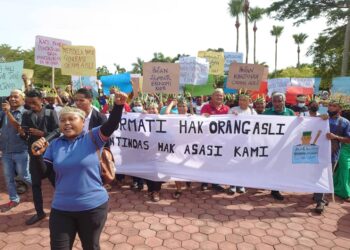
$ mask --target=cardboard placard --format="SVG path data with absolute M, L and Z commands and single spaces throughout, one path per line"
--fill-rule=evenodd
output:
M 216 75 L 224 75 L 224 65 L 225 63 L 224 52 L 203 51 L 199 51 L 198 53 L 198 57 L 205 58 L 209 61 L 209 74 Z
M 230 67 L 227 84 L 227 87 L 233 89 L 257 90 L 261 89 L 260 88 L 260 84 L 262 81 L 264 73 L 265 68 L 263 65 L 253 64 L 248 64 L 232 63 Z
M 21 61 L 10 62 L 4 63 L 0 63 L 0 96 L 9 96 L 11 91 L 15 89 L 20 89 L 21 91 L 24 84 L 22 78 L 23 66 L 24 62 L 23 60 Z
M 63 45 L 61 48 L 61 69 L 63 75 L 69 75 L 92 76 L 96 76 L 97 72 L 96 71 L 96 57 L 95 48 L 91 46 L 75 46 Z
M 160 93 L 175 94 L 179 92 L 180 68 L 180 64 L 170 63 L 145 63 L 143 69 L 143 93 Z

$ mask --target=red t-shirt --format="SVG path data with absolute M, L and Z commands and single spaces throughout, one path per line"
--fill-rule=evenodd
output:
M 201 114 L 205 114 L 206 113 L 212 115 L 217 115 L 228 114 L 230 108 L 224 104 L 222 105 L 217 109 L 209 103 L 204 105 L 203 106 L 201 110 Z
M 124 106 L 125 113 L 126 112 L 131 112 L 131 108 L 130 108 L 129 104 L 125 103 Z

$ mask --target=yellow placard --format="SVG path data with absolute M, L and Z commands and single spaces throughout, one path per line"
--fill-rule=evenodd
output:
M 198 57 L 205 58 L 208 60 L 210 66 L 209 67 L 209 74 L 214 75 L 224 75 L 224 65 L 225 63 L 224 52 L 204 51 L 199 51 L 198 53 Z
M 26 76 L 28 80 L 29 79 L 32 79 L 34 74 L 34 70 L 30 69 L 23 69 L 22 74 Z
M 63 45 L 61 48 L 61 67 L 62 75 L 68 75 L 89 76 L 96 76 L 96 57 L 95 48 L 91 46 L 77 46 Z

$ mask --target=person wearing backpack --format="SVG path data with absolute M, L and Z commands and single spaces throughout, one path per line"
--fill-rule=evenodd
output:
M 35 89 L 27 92 L 26 97 L 26 102 L 30 109 L 23 114 L 20 132 L 22 138 L 27 141 L 29 157 L 29 168 L 32 180 L 32 189 L 34 206 L 37 213 L 26 221 L 26 225 L 31 225 L 45 218 L 46 216 L 43 207 L 42 188 L 41 190 L 42 179 L 48 178 L 53 186 L 55 181 L 54 172 L 52 169 L 46 169 L 46 165 L 44 164 L 42 156 L 33 155 L 31 149 L 31 145 L 40 138 L 48 135 L 52 132 L 57 131 L 58 128 L 58 121 L 57 116 L 54 110 L 45 108 L 43 101 L 42 93 Z M 58 131 L 56 135 L 59 136 Z
M 80 109 L 72 107 L 64 107 L 59 115 L 59 126 L 60 130 L 63 135 L 52 141 L 49 145 L 44 136 L 32 144 L 32 153 L 38 156 L 44 154 L 43 158 L 48 169 L 53 168 L 56 174 L 55 191 L 51 211 L 49 224 L 51 249 L 72 249 L 77 232 L 82 243 L 82 249 L 100 249 L 99 242 L 100 236 L 106 220 L 108 211 L 108 194 L 103 185 L 100 162 L 96 151 L 101 151 L 108 139 L 119 126 L 123 109 L 128 95 L 118 92 L 115 95 L 114 106 L 106 123 L 87 132 L 83 131 L 85 117 L 85 113 Z M 99 150 L 95 150 L 97 146 Z

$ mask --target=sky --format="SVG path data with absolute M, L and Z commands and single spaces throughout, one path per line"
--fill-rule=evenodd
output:
M 132 69 L 131 65 L 139 57 L 143 60 L 148 61 L 152 59 L 154 52 L 161 52 L 166 56 L 174 57 L 178 54 L 188 54 L 195 57 L 199 51 L 211 48 L 223 48 L 227 51 L 235 51 L 236 43 L 235 19 L 231 17 L 228 11 L 228 0 L 98 0 L 1 0 L 0 4 L 2 11 L 0 18 L 0 44 L 8 44 L 13 47 L 20 47 L 24 49 L 29 49 L 35 46 L 35 36 L 39 35 L 68 40 L 74 45 L 90 45 L 96 48 L 97 66 L 107 65 L 111 72 L 115 70 L 114 63 L 118 64 L 128 70 Z M 268 17 L 264 17 L 257 25 L 257 60 L 268 64 L 271 72 L 274 68 L 274 37 L 269 33 L 273 25 L 285 26 L 278 45 L 278 69 L 297 65 L 297 48 L 291 35 L 303 32 L 309 36 L 301 48 L 301 63 L 312 63 L 312 58 L 306 56 L 307 49 L 326 27 L 325 19 L 316 19 L 297 27 L 293 25 L 293 20 L 279 22 Z M 243 16 L 241 22 L 239 51 L 245 53 L 245 30 Z M 268 7 L 273 1 L 271 0 L 250 0 L 251 7 Z M 253 25 L 250 23 L 249 30 L 250 48 L 249 63 L 253 63 Z

